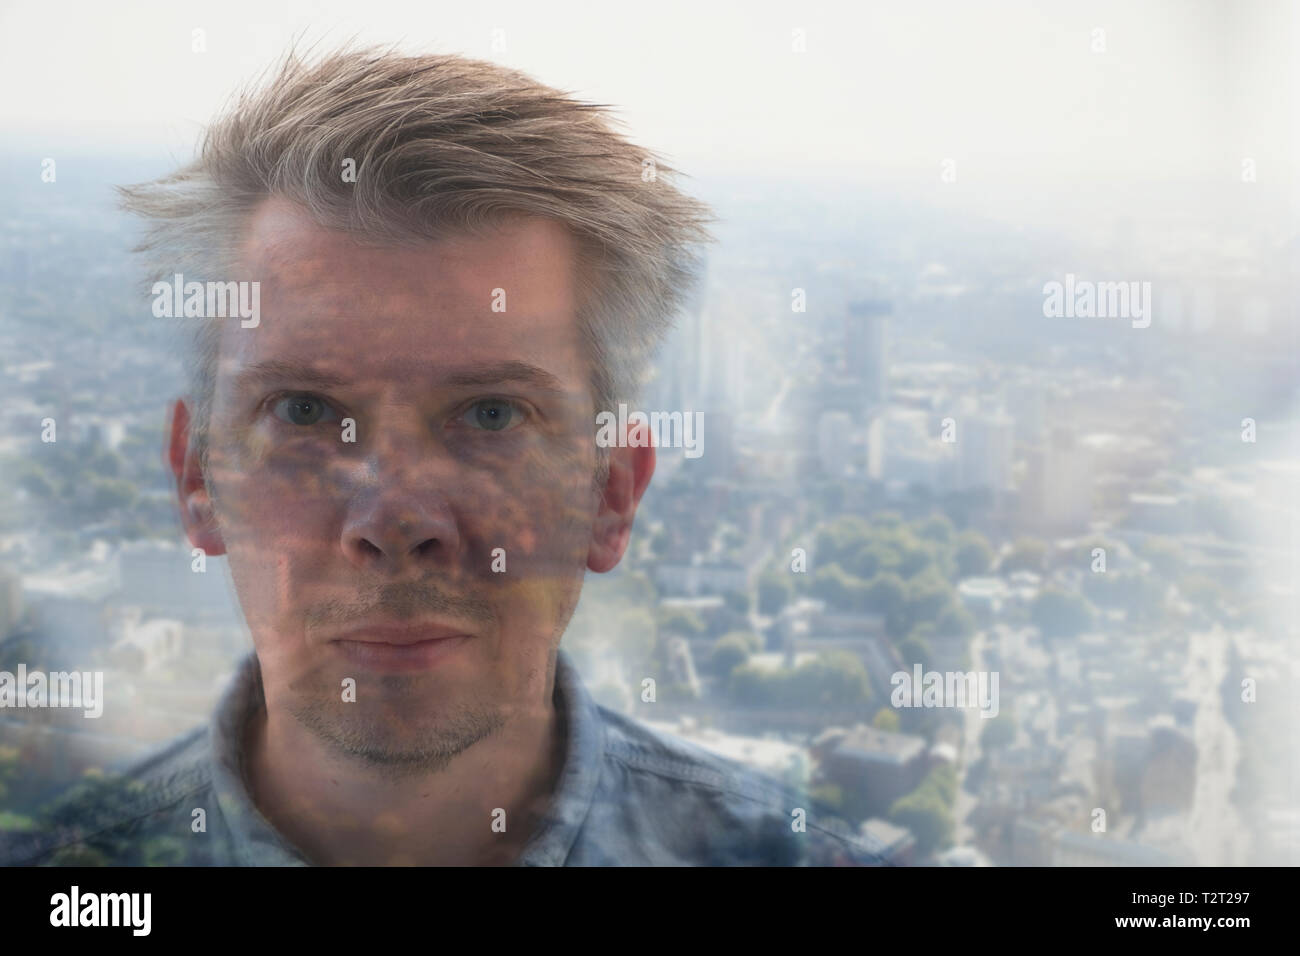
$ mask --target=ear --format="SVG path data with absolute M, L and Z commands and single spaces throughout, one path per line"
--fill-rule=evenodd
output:
M 604 485 L 601 503 L 593 526 L 587 566 L 598 574 L 608 572 L 618 564 L 627 548 L 637 508 L 654 472 L 656 456 L 647 425 L 638 424 L 630 428 L 625 444 L 609 449 L 609 475 Z
M 178 399 L 174 404 L 168 434 L 168 446 L 165 453 L 166 462 L 175 478 L 181 522 L 193 547 L 201 548 L 208 557 L 225 554 L 224 542 L 219 532 L 211 499 L 200 464 L 197 449 L 191 439 L 191 413 L 185 401 Z

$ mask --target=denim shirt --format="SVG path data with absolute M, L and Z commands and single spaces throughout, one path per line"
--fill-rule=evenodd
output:
M 555 697 L 566 730 L 564 765 L 548 809 L 516 862 L 522 866 L 647 866 L 890 865 L 887 854 L 805 797 L 770 777 L 595 704 L 565 651 L 558 651 Z M 78 787 L 52 814 L 47 826 L 35 833 L 0 835 L 0 865 L 156 865 L 303 866 L 311 864 L 253 805 L 243 778 L 240 744 L 247 719 L 263 705 L 259 661 L 252 653 L 242 660 L 210 723 L 181 737 L 118 779 Z

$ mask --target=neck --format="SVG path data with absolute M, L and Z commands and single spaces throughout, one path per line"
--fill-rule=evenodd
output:
M 316 865 L 510 865 L 539 825 L 563 766 L 564 727 L 548 692 L 545 706 L 520 711 L 499 731 L 475 744 L 438 771 L 393 778 L 354 758 L 339 755 L 287 713 L 259 710 L 246 729 L 245 742 L 247 786 L 253 802 L 270 823 Z

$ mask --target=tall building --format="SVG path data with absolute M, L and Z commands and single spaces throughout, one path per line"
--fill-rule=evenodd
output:
M 705 398 L 707 362 L 719 346 L 709 339 L 710 325 L 706 311 L 708 274 L 707 257 L 702 257 L 700 274 L 694 290 L 678 316 L 673 330 L 666 340 L 659 357 L 660 380 L 655 392 L 666 410 L 698 410 Z
M 735 416 L 720 402 L 703 411 L 701 434 L 697 436 L 700 454 L 698 461 L 703 467 L 703 476 L 724 479 L 735 477 L 736 462 L 735 443 Z
M 1027 499 L 1038 522 L 1046 531 L 1068 533 L 1087 530 L 1091 519 L 1092 479 L 1092 458 L 1088 448 L 1079 441 L 1072 429 L 1062 426 L 1054 427 L 1045 444 L 1031 458 Z
M 866 470 L 866 438 L 875 412 L 863 403 L 859 382 L 841 375 L 824 375 L 816 381 L 789 391 L 782 405 L 783 424 L 797 469 L 802 474 L 816 473 L 838 478 L 849 468 L 861 472 Z
M 854 422 L 850 415 L 842 411 L 833 410 L 823 412 L 819 420 L 816 431 L 818 454 L 822 473 L 831 478 L 844 478 L 855 466 L 853 441 Z
M 1016 435 L 1023 441 L 1036 442 L 1045 434 L 1048 423 L 1047 411 L 1048 401 L 1047 390 L 1041 383 L 1018 381 L 1007 385 L 1003 390 L 1002 404 L 1014 417 Z
M 1003 413 L 966 416 L 960 420 L 958 435 L 958 487 L 965 489 L 986 488 L 998 494 L 1010 486 L 1014 431 L 1014 422 Z
M 11 631 L 15 629 L 24 614 L 22 594 L 21 577 L 16 571 L 5 565 L 0 565 L 0 639 L 7 637 Z
M 845 372 L 860 382 L 864 401 L 871 406 L 881 405 L 887 400 L 888 368 L 887 343 L 887 324 L 893 312 L 892 302 L 878 299 L 866 299 L 850 303 L 844 317 L 844 342 Z

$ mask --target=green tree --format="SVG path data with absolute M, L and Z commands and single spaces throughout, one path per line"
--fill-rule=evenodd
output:
M 996 750 L 1008 746 L 1014 741 L 1017 734 L 1017 722 L 1013 713 L 1009 711 L 1003 711 L 989 721 L 983 729 L 980 738 L 981 748 L 985 751 Z
M 35 822 L 30 817 L 5 810 L 0 810 L 0 834 L 7 832 L 27 832 L 35 829 Z
M 9 788 L 13 780 L 18 776 L 20 753 L 17 748 L 9 746 L 0 746 L 0 809 L 6 806 L 6 802 L 9 797 Z
M 96 475 L 107 477 L 119 477 L 124 470 L 122 458 L 118 453 L 104 446 L 97 446 L 94 452 L 86 461 L 86 469 Z
M 900 721 L 896 712 L 887 707 L 882 707 L 876 714 L 872 721 L 872 726 L 876 729 L 883 731 L 895 733 L 899 732 L 900 726 Z
M 1031 619 L 1047 640 L 1073 637 L 1088 630 L 1092 625 L 1094 617 L 1092 606 L 1080 595 L 1055 588 L 1045 588 L 1034 598 L 1030 608 Z
M 730 552 L 743 547 L 746 539 L 744 533 L 738 528 L 733 525 L 727 525 L 719 534 L 719 543 L 724 551 Z
M 946 636 L 955 636 L 968 637 L 975 633 L 976 627 L 975 619 L 966 608 L 959 604 L 954 602 L 942 611 L 935 622 L 936 633 Z
M 725 606 L 737 615 L 748 616 L 751 606 L 751 602 L 749 594 L 743 591 L 731 591 L 723 595 Z
M 907 605 L 907 590 L 901 578 L 892 573 L 882 573 L 871 579 L 867 584 L 865 590 L 865 605 L 864 610 L 889 617 L 903 614 Z
M 143 865 L 148 866 L 177 866 L 184 865 L 186 861 L 187 846 L 178 838 L 173 836 L 155 836 L 147 840 L 143 848 Z
M 732 670 L 728 683 L 728 695 L 735 704 L 750 707 L 770 707 L 778 700 L 776 683 L 770 674 L 750 664 L 744 664 Z
M 898 550 L 899 557 L 898 572 L 902 577 L 913 578 L 930 570 L 935 563 L 935 551 L 932 546 L 927 546 L 920 543 L 902 542 Z
M 871 520 L 871 524 L 874 528 L 887 529 L 898 529 L 903 527 L 904 523 L 902 516 L 898 512 L 890 511 L 884 511 L 874 514 Z
M 1001 574 L 1008 574 L 1021 570 L 1025 570 L 1039 573 L 1043 572 L 1047 548 L 1043 542 L 1032 538 L 1022 537 L 1016 541 L 1011 551 L 1003 559 L 1000 566 Z
M 883 570 L 891 569 L 897 565 L 897 558 L 891 550 L 879 542 L 873 540 L 863 545 L 851 556 L 846 559 L 844 566 L 853 575 L 864 580 L 869 580 Z
M 994 554 L 985 537 L 977 532 L 967 530 L 957 536 L 954 557 L 958 575 L 963 578 L 984 575 L 991 569 Z
M 767 672 L 746 663 L 732 669 L 727 692 L 735 704 L 754 707 L 775 707 L 790 710 L 847 710 L 866 706 L 871 700 L 870 682 L 865 668 L 857 658 L 845 652 L 830 652 L 792 669 Z
M 25 489 L 34 497 L 43 501 L 49 501 L 56 497 L 57 490 L 54 484 L 39 466 L 31 465 L 29 470 L 19 481 L 19 486 Z
M 904 665 L 910 669 L 915 663 L 920 663 L 924 669 L 928 670 L 932 662 L 932 655 L 930 647 L 926 640 L 914 632 L 899 643 L 897 649 Z
M 1167 587 L 1157 576 L 1138 572 L 1108 571 L 1104 573 L 1088 573 L 1083 580 L 1083 595 L 1095 605 L 1123 610 L 1130 620 L 1136 622 L 1154 622 L 1164 615 L 1164 598 Z
M 98 514 L 106 514 L 121 509 L 129 508 L 135 500 L 136 492 L 134 485 L 125 479 L 113 478 L 102 478 L 96 475 L 90 477 L 91 497 L 90 507 Z
M 50 865 L 58 867 L 105 867 L 109 865 L 109 856 L 101 850 L 84 844 L 75 843 L 58 849 L 50 858 Z
M 943 763 L 931 770 L 918 788 L 918 792 L 934 792 L 947 807 L 952 808 L 955 804 L 958 788 L 958 782 L 956 770 L 951 764 Z
M 818 565 L 842 562 L 870 541 L 872 534 L 871 526 L 858 516 L 842 516 L 824 525 L 818 532 L 815 539 L 815 551 Z
M 847 652 L 837 651 L 823 654 L 786 674 L 784 693 L 786 703 L 792 708 L 820 708 L 846 710 L 867 704 L 872 695 L 866 668 L 858 658 Z
M 927 518 L 917 526 L 915 532 L 918 537 L 941 544 L 946 544 L 953 538 L 954 532 L 953 524 L 945 515 L 937 513 Z
M 950 583 L 936 572 L 930 572 L 913 579 L 906 584 L 906 596 L 908 620 L 912 624 L 928 621 L 936 621 L 949 608 L 956 604 L 956 595 Z
M 78 782 L 41 807 L 38 813 L 38 827 L 43 830 L 76 832 L 85 830 L 100 814 L 105 819 L 126 819 L 136 807 L 145 787 L 140 781 L 116 775 L 110 775 L 96 769 L 89 769 Z M 91 866 L 106 865 L 108 860 L 120 861 L 124 865 L 140 865 L 140 847 L 126 832 L 108 831 L 102 833 L 89 833 L 85 843 L 72 844 L 62 850 L 50 860 L 56 866 L 80 865 Z
M 713 645 L 708 663 L 710 673 L 722 678 L 728 677 L 735 669 L 748 663 L 751 649 L 748 641 L 742 636 L 732 633 L 719 638 Z
M 842 812 L 844 805 L 845 794 L 840 786 L 832 784 L 824 784 L 810 789 L 809 794 L 812 800 L 838 812 Z
M 658 591 L 648 574 L 638 570 L 629 570 L 613 578 L 602 577 L 603 588 L 601 594 L 613 603 L 643 607 L 652 607 L 658 599 Z
M 950 845 L 954 824 L 951 811 L 935 791 L 919 789 L 899 799 L 889 808 L 888 819 L 894 824 L 908 829 L 916 839 L 918 852 L 925 857 Z
M 763 637 L 759 634 L 747 629 L 739 629 L 727 632 L 722 637 L 731 637 L 742 641 L 750 653 L 762 653 L 765 649 L 765 645 Z
M 768 571 L 761 574 L 758 583 L 758 604 L 760 613 L 766 615 L 775 615 L 794 599 L 794 587 L 787 573 Z
M 814 573 L 810 591 L 813 597 L 825 601 L 830 608 L 845 612 L 854 612 L 862 610 L 867 599 L 867 586 L 858 578 L 848 573 L 836 562 Z
M 666 634 L 679 634 L 685 636 L 696 636 L 704 634 L 706 630 L 706 624 L 694 610 L 687 608 L 673 608 L 666 610 L 661 610 L 659 616 L 659 632 Z

